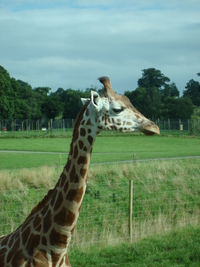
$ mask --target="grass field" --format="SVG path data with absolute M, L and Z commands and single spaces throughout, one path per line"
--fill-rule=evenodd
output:
M 105 266 L 114 267 L 178 267 L 200 267 L 200 228 L 189 227 L 178 231 L 173 231 L 153 237 L 143 239 L 133 244 L 124 243 L 114 246 L 102 247 L 91 247 L 88 249 L 78 249 L 70 250 L 69 257 L 72 266 L 80 267 L 84 267 L 88 266 L 93 267 L 107 267 Z
M 71 266 L 136 266 L 140 267 L 147 266 L 180 267 L 187 266 L 196 267 L 200 265 L 200 159 L 185 159 L 185 160 L 137 162 L 128 164 L 91 166 L 89 172 L 87 189 L 77 226 L 69 250 Z M 5 234 L 15 229 L 25 218 L 33 206 L 42 198 L 49 188 L 54 186 L 64 165 L 68 154 L 61 154 L 68 150 L 71 138 L 42 138 L 40 139 L 0 139 L 0 149 L 11 150 L 22 150 L 48 152 L 54 152 L 58 154 L 40 154 L 0 153 L 0 221 L 0 234 Z M 101 136 L 96 140 L 92 157 L 92 163 L 112 161 L 161 157 L 192 156 L 200 156 L 200 138 L 158 136 L 152 137 L 130 135 L 118 136 Z M 129 244 L 128 217 L 129 189 L 128 185 L 131 178 L 133 182 L 133 234 L 132 239 L 133 243 Z
M 195 138 L 187 137 L 179 137 L 155 136 L 149 137 L 141 135 L 121 135 L 123 134 L 114 136 L 113 135 L 103 136 L 99 136 L 95 142 L 91 161 L 92 164 L 96 163 L 111 162 L 136 159 L 177 157 L 178 156 L 200 156 L 200 138 L 194 137 Z M 69 138 L 49 138 L 9 139 L 0 139 L 0 150 L 15 151 L 16 152 L 5 153 L 0 153 L 0 169 L 8 169 L 28 167 L 37 167 L 46 165 L 49 166 L 63 166 L 66 162 L 71 141 L 71 137 Z M 49 153 L 18 153 L 16 151 L 47 152 Z

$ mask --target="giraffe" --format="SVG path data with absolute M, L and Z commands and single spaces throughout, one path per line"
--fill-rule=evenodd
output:
M 102 95 L 99 95 L 96 91 L 91 91 L 90 99 L 82 99 L 83 106 L 75 122 L 70 150 L 67 162 L 54 188 L 49 190 L 47 194 L 32 210 L 24 222 L 15 231 L 8 235 L 0 237 L 0 266 L 23 267 L 28 267 L 32 266 L 39 267 L 59 267 L 57 266 L 67 267 L 71 266 L 68 259 L 67 250 L 69 243 L 77 222 L 86 188 L 87 176 L 88 169 L 93 146 L 96 136 L 104 129 L 111 130 L 117 130 L 123 132 L 129 132 L 139 130 L 147 135 L 159 134 L 159 130 L 158 126 L 146 118 L 134 108 L 127 97 L 115 93 L 112 88 L 109 78 L 104 76 L 98 79 L 103 84 L 104 88 Z

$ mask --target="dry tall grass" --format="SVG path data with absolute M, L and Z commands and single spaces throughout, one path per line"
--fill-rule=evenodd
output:
M 74 234 L 71 245 L 90 245 L 95 243 L 108 244 L 114 244 L 129 239 L 128 217 L 129 189 L 129 180 L 133 179 L 133 225 L 132 223 L 133 235 L 132 240 L 136 241 L 142 238 L 181 228 L 189 225 L 196 226 L 200 223 L 200 159 L 187 160 L 165 161 L 155 161 L 122 165 L 96 166 L 91 166 L 88 176 L 88 181 L 86 193 L 80 216 Z M 22 222 L 23 218 L 27 216 L 31 209 L 42 197 L 49 188 L 54 186 L 63 168 L 49 167 L 42 167 L 37 169 L 25 169 L 9 171 L 0 171 L 0 186 L 2 193 L 0 199 L 0 218 L 7 216 L 7 224 L 11 224 L 2 234 L 7 233 L 8 229 L 12 229 Z M 5 200 L 7 205 L 10 200 L 10 208 L 19 209 L 18 220 L 15 219 L 12 212 L 5 213 L 5 209 L 1 208 L 5 205 Z M 34 194 L 37 190 L 41 193 L 37 196 Z M 37 189 L 41 188 L 47 188 L 42 191 Z
M 46 166 L 42 166 L 44 167 L 34 168 L 13 169 L 11 170 L 0 170 L 0 190 L 7 190 L 20 189 L 28 187 L 40 188 L 47 187 L 45 188 L 53 187 L 58 179 L 60 174 L 62 170 L 62 168 L 58 168 L 53 166 L 50 167 Z

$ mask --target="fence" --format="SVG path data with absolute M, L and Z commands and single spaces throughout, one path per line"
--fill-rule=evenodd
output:
M 0 136 L 16 136 L 14 137 L 23 136 L 49 136 L 54 135 L 65 136 L 71 133 L 71 129 L 73 128 L 75 120 L 71 119 L 51 120 L 42 119 L 40 120 L 0 120 Z M 159 126 L 161 133 L 166 134 L 183 134 L 188 135 L 186 134 L 200 135 L 200 119 L 194 122 L 190 120 L 184 120 L 162 119 L 152 120 Z
M 200 222 L 200 177 L 183 179 L 176 177 L 172 177 L 164 180 L 157 177 L 153 179 L 135 179 L 131 181 L 125 180 L 119 183 L 109 181 L 99 184 L 92 182 L 88 183 L 84 200 L 76 228 L 71 242 L 70 247 L 79 246 L 87 246 L 115 244 L 119 242 L 126 241 L 134 242 L 142 238 L 161 233 L 184 226 L 192 225 L 197 226 Z M 18 227 L 24 220 L 32 208 L 45 194 L 47 189 L 24 188 L 20 190 L 10 191 L 3 191 L 0 195 L 0 235 L 9 233 Z

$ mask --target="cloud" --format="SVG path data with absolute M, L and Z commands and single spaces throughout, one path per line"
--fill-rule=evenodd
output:
M 48 86 L 55 90 L 59 87 L 78 89 L 84 89 L 92 84 L 99 87 L 99 82 L 95 79 L 102 75 L 110 76 L 113 87 L 117 92 L 122 93 L 126 90 L 134 90 L 137 86 L 137 81 L 141 76 L 141 70 L 150 67 L 155 67 L 177 84 L 179 90 L 182 91 L 187 82 L 192 78 L 197 79 L 196 74 L 199 70 L 200 21 L 199 14 L 200 4 L 196 0 L 171 1 L 164 2 L 156 1 L 133 1 L 129 0 L 123 1 L 48 1 L 44 0 L 38 1 L 16 1 L 0 1 L 0 35 L 4 37 L 0 39 L 0 51 L 1 65 L 7 69 L 11 76 L 29 82 L 33 87 L 40 86 Z

